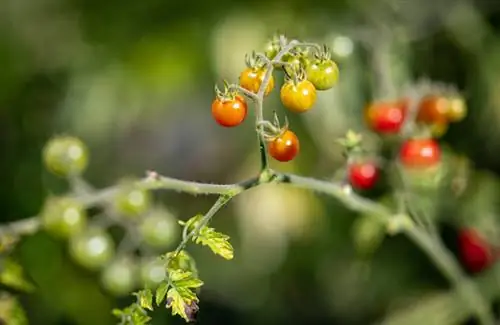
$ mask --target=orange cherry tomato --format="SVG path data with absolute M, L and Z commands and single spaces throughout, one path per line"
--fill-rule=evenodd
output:
M 258 92 L 261 85 L 265 77 L 266 70 L 262 68 L 246 68 L 240 75 L 239 82 L 241 87 L 251 92 L 256 93 Z M 273 90 L 274 86 L 274 77 L 271 75 L 269 82 L 265 90 L 264 95 L 267 96 Z
M 224 99 L 216 98 L 213 102 L 211 107 L 213 119 L 220 125 L 226 127 L 234 127 L 242 123 L 245 119 L 247 115 L 247 104 L 245 100 L 242 96 L 237 95 L 232 99 Z
M 401 163 L 404 167 L 419 168 L 433 167 L 439 163 L 441 159 L 441 150 L 439 144 L 433 139 L 428 138 L 424 139 L 414 138 L 416 139 L 410 139 L 405 141 L 401 147 L 399 153 L 399 159 Z
M 417 121 L 432 124 L 445 124 L 448 120 L 448 114 L 450 107 L 450 101 L 446 97 L 438 96 L 429 96 L 424 98 L 423 98 L 419 104 L 417 117 Z
M 300 147 L 299 140 L 295 133 L 289 130 L 288 129 L 269 143 L 268 147 L 268 151 L 271 156 L 275 159 L 282 162 L 286 162 L 291 160 L 295 158 L 300 151 Z

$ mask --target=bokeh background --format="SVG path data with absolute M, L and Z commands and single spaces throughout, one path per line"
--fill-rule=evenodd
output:
M 314 110 L 303 116 L 288 116 L 301 141 L 301 155 L 291 163 L 272 165 L 277 169 L 330 180 L 342 165 L 341 149 L 334 140 L 351 128 L 364 133 L 367 145 L 376 148 L 379 141 L 364 128 L 362 116 L 364 107 L 370 100 L 395 97 L 405 85 L 422 78 L 449 83 L 461 91 L 468 102 L 469 116 L 461 123 L 452 125 L 442 140 L 453 151 L 471 160 L 470 187 L 458 205 L 445 195 L 429 204 L 435 208 L 447 242 L 453 250 L 454 231 L 466 223 L 494 231 L 498 223 L 498 174 L 500 170 L 500 1 L 406 0 L 269 1 L 263 2 L 228 1 L 0 0 L 0 221 L 7 222 L 36 215 L 47 196 L 65 191 L 64 183 L 43 169 L 40 150 L 53 134 L 68 133 L 82 138 L 91 150 L 91 161 L 85 179 L 96 187 L 106 187 L 127 176 L 141 177 L 148 170 L 183 179 L 221 183 L 236 182 L 254 174 L 260 164 L 252 117 L 236 129 L 223 129 L 213 121 L 210 112 L 214 84 L 224 79 L 235 83 L 244 64 L 244 54 L 261 49 L 276 30 L 290 37 L 329 44 L 341 69 L 340 83 L 333 89 L 322 93 Z M 374 254 L 362 259 L 353 247 L 352 225 L 358 216 L 330 198 L 284 186 L 265 186 L 239 196 L 213 220 L 216 228 L 231 235 L 236 258 L 228 263 L 204 248 L 190 247 L 205 285 L 201 295 L 200 324 L 347 324 L 371 324 L 389 320 L 398 313 L 392 324 L 413 324 L 404 316 L 437 292 L 446 292 L 449 285 L 422 253 L 402 236 L 386 238 Z M 65 244 L 41 232 L 24 240 L 14 252 L 38 288 L 35 293 L 20 296 L 32 324 L 115 325 L 110 309 L 130 303 L 131 297 L 117 299 L 103 290 L 98 273 L 87 271 L 71 261 Z M 180 220 L 208 210 L 214 197 L 194 197 L 172 193 L 157 193 L 154 199 L 170 208 Z M 159 307 L 152 324 L 182 324 L 181 320 Z M 276 90 L 266 102 L 266 116 L 270 117 L 273 109 L 284 116 Z M 435 305 L 424 314 L 440 316 L 449 312 L 449 305 Z M 496 283 L 488 273 L 485 284 L 493 293 Z M 385 194 L 384 187 L 368 194 L 377 199 Z

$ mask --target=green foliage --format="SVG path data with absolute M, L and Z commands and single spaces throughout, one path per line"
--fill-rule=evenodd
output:
M 230 237 L 222 233 L 215 231 L 215 229 L 205 225 L 200 228 L 198 233 L 191 238 L 195 243 L 207 246 L 216 254 L 228 260 L 233 259 L 234 255 L 234 249 L 229 241 Z M 198 227 L 201 221 L 202 215 L 197 215 L 186 222 L 185 227 L 186 225 L 191 232 Z
M 0 283 L 17 290 L 25 291 L 26 292 L 30 292 L 34 290 L 34 286 L 31 282 L 26 279 L 21 265 L 19 264 L 11 258 L 6 258 L 2 261 L 1 268 L 0 279 Z
M 23 309 L 17 299 L 11 295 L 5 294 L 0 299 L 0 323 L 4 324 L 13 325 L 27 325 L 28 321 L 25 313 Z
M 115 309 L 112 311 L 113 315 L 114 315 L 120 319 L 119 325 L 147 325 L 151 319 L 147 314 L 147 313 L 139 304 L 135 303 L 121 310 L 119 309 Z

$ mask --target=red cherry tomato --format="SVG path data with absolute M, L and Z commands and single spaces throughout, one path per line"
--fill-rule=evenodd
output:
M 385 102 L 375 103 L 368 106 L 365 111 L 365 119 L 368 126 L 375 132 L 383 134 L 394 134 L 399 132 L 404 122 L 406 114 L 406 101 L 398 101 L 396 102 Z
M 488 242 L 474 229 L 464 229 L 459 232 L 458 240 L 460 257 L 467 270 L 473 273 L 477 273 L 482 271 L 490 266 L 494 260 L 492 248 Z
M 356 163 L 352 164 L 349 168 L 349 179 L 350 183 L 353 187 L 358 189 L 365 190 L 372 188 L 375 184 L 378 178 L 378 170 L 376 165 L 370 162 L 364 162 L 362 163 Z
M 229 100 L 217 98 L 214 100 L 211 107 L 212 115 L 216 122 L 222 126 L 227 127 L 233 127 L 238 125 L 242 123 L 245 119 L 247 115 L 247 104 L 244 98 L 240 96 L 235 96 L 234 99 L 229 99 Z
M 401 147 L 399 153 L 399 159 L 403 166 L 408 167 L 422 168 L 431 167 L 436 165 L 440 162 L 441 156 L 441 150 L 438 143 L 433 139 L 428 138 L 426 139 L 413 138 L 405 141 Z
M 292 160 L 298 154 L 300 149 L 299 140 L 295 133 L 287 129 L 285 132 L 270 142 L 268 147 L 268 151 L 271 156 L 275 159 L 282 162 L 286 162 Z

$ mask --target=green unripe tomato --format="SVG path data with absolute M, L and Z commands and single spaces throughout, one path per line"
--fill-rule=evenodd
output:
M 87 215 L 84 206 L 77 200 L 67 197 L 52 197 L 46 201 L 40 215 L 41 217 L 42 223 L 46 231 L 57 237 L 65 239 L 82 231 L 86 227 L 87 221 Z
M 135 289 L 137 280 L 137 268 L 130 259 L 124 259 L 119 259 L 112 262 L 105 267 L 101 275 L 101 281 L 104 288 L 106 290 L 110 293 L 116 296 L 120 296 L 127 295 Z
M 174 217 L 166 210 L 157 208 L 150 212 L 142 221 L 140 227 L 140 232 L 145 243 L 152 247 L 163 248 L 167 247 L 176 241 L 179 231 L 179 227 Z
M 117 212 L 122 215 L 130 217 L 134 217 L 146 212 L 150 207 L 152 199 L 149 191 L 142 189 L 138 188 L 131 183 L 123 184 L 115 197 L 114 205 Z
M 146 287 L 156 288 L 167 276 L 166 271 L 165 262 L 162 260 L 154 258 L 155 259 L 150 259 L 146 260 L 141 263 L 140 275 L 142 283 Z
M 88 149 L 84 143 L 78 138 L 70 136 L 55 136 L 47 142 L 43 150 L 43 160 L 46 167 L 49 171 L 59 176 L 66 177 L 70 175 L 79 175 L 85 170 L 88 164 Z
M 327 90 L 335 86 L 338 80 L 339 76 L 339 70 L 337 64 L 333 60 L 329 59 L 316 59 L 308 64 L 306 71 L 307 75 L 307 79 L 314 85 L 317 90 Z
M 70 254 L 75 261 L 76 262 L 84 267 L 92 270 L 96 270 L 108 263 L 114 255 L 114 243 L 110 235 L 105 230 L 98 228 L 90 228 L 83 232 L 82 232 L 71 238 L 69 244 Z

